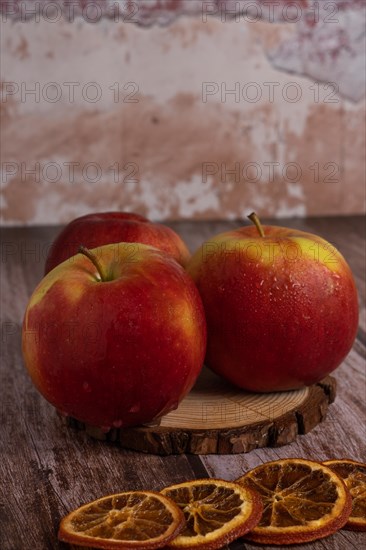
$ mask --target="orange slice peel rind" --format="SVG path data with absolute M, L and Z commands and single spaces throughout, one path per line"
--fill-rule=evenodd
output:
M 328 467 L 318 462 L 295 458 L 291 458 L 265 463 L 251 470 L 235 481 L 256 491 L 261 495 L 263 502 L 263 514 L 259 523 L 245 538 L 254 542 L 277 545 L 284 545 L 308 542 L 330 535 L 345 525 L 351 512 L 352 504 L 351 496 L 345 484 L 340 477 Z
M 209 478 L 191 481 L 170 486 L 163 489 L 162 493 L 172 499 L 183 512 L 185 519 L 185 526 L 179 535 L 168 544 L 169 548 L 179 550 L 196 548 L 202 550 L 215 550 L 231 542 L 251 530 L 259 522 L 262 511 L 262 504 L 259 495 L 250 489 L 242 487 L 235 483 L 222 480 Z

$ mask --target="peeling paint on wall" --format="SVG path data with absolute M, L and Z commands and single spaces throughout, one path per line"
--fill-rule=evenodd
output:
M 290 73 L 305 75 L 316 81 L 329 82 L 333 83 L 341 95 L 353 101 L 360 101 L 365 95 L 366 78 L 365 65 L 366 37 L 365 29 L 366 25 L 365 12 L 351 11 L 339 11 L 333 27 L 323 21 L 315 25 L 310 25 L 306 19 L 301 21 L 297 26 L 295 36 L 283 42 L 269 54 L 269 58 L 275 67 Z
M 133 25 L 107 18 L 93 25 L 80 16 L 72 22 L 62 18 L 55 23 L 13 17 L 3 25 L 2 40 L 2 186 L 1 216 L 4 224 L 64 223 L 79 215 L 96 210 L 136 210 L 155 219 L 232 219 L 245 216 L 249 210 L 257 209 L 264 216 L 295 216 L 363 212 L 365 179 L 364 74 L 359 67 L 364 62 L 362 22 L 364 11 L 358 1 L 348 10 L 344 2 L 336 2 L 338 23 L 309 25 L 309 18 L 290 24 L 278 11 L 272 23 L 264 17 L 252 22 L 233 16 L 222 22 L 219 12 L 206 20 L 192 13 L 202 9 L 202 2 L 170 2 L 140 2 L 142 20 Z M 314 2 L 298 1 L 302 11 L 314 9 Z

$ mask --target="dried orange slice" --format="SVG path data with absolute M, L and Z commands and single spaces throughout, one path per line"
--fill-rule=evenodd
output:
M 58 536 L 60 540 L 82 546 L 107 549 L 135 548 L 142 550 L 149 550 L 162 547 L 177 535 L 184 525 L 184 516 L 178 507 L 170 500 L 159 493 L 147 491 L 132 491 L 106 496 L 80 507 L 69 514 L 61 521 Z
M 162 493 L 174 501 L 183 512 L 186 521 L 185 526 L 177 538 L 171 541 L 168 546 L 174 549 L 196 548 L 210 550 L 220 548 L 251 530 L 259 521 L 262 511 L 261 498 L 253 491 L 233 483 L 218 479 L 200 479 L 170 486 L 162 490 Z
M 330 460 L 323 463 L 334 471 L 343 479 L 352 496 L 352 512 L 347 522 L 344 527 L 346 529 L 360 531 L 366 531 L 366 464 L 357 462 L 349 459 L 342 459 L 340 460 Z
M 292 458 L 265 463 L 255 468 L 236 481 L 242 485 L 256 490 L 262 497 L 264 509 L 262 517 L 258 525 L 245 537 L 253 541 L 267 544 L 284 545 L 310 541 L 327 536 L 341 528 L 347 521 L 350 514 L 352 505 L 351 496 L 341 478 L 329 468 L 320 463 L 304 459 Z

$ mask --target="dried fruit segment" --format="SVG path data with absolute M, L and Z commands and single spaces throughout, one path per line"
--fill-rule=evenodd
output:
M 266 463 L 252 470 L 237 480 L 239 484 L 257 491 L 262 497 L 264 509 L 260 523 L 245 537 L 251 540 L 262 543 L 284 545 L 310 541 L 327 536 L 340 528 L 346 523 L 351 511 L 351 497 L 344 483 L 331 469 L 316 462 L 300 459 L 286 459 Z
M 170 498 L 177 504 L 184 514 L 186 522 L 185 526 L 177 538 L 170 542 L 169 546 L 174 549 L 195 548 L 214 550 L 227 544 L 251 530 L 259 521 L 262 509 L 260 497 L 255 493 L 234 483 L 215 479 L 204 479 L 182 483 L 165 488 L 162 493 Z
M 366 464 L 347 459 L 340 460 L 330 460 L 322 463 L 330 468 L 343 479 L 352 497 L 352 512 L 347 522 L 344 527 L 345 529 L 361 531 L 366 531 Z
M 158 493 L 147 491 L 132 491 L 104 497 L 82 506 L 69 514 L 61 522 L 58 536 L 60 540 L 78 545 L 106 549 L 137 548 L 143 550 L 148 550 L 162 547 L 177 535 L 184 525 L 184 516 L 177 506 L 167 498 Z

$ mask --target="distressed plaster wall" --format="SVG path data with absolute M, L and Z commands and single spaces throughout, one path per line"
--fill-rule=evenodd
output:
M 138 2 L 72 2 L 73 12 L 62 2 L 2 2 L 2 195 L 1 212 L 3 224 L 64 223 L 76 216 L 95 210 L 136 210 L 155 219 L 208 218 L 230 219 L 244 216 L 254 208 L 264 216 L 320 215 L 360 213 L 364 211 L 365 151 L 365 2 L 316 2 L 311 0 L 251 1 L 142 0 Z

